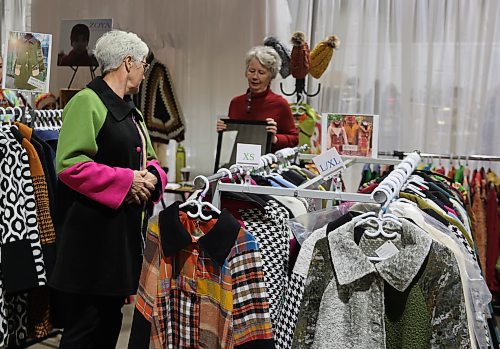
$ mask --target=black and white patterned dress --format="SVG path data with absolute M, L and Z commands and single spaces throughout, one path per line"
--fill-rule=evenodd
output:
M 47 283 L 36 214 L 36 204 L 33 185 L 30 174 L 28 156 L 26 152 L 8 129 L 4 127 L 0 130 L 0 214 L 1 218 L 0 223 L 0 269 L 1 273 L 0 282 L 0 346 L 5 345 L 9 339 L 9 334 L 16 336 L 15 341 L 19 343 L 26 339 L 26 332 L 25 327 L 16 324 L 26 324 L 27 304 L 14 296 L 9 298 L 14 302 L 8 307 L 16 309 L 7 310 L 5 291 L 16 292 L 43 285 Z M 13 334 L 9 330 L 8 321 L 11 329 L 16 329 Z M 20 308 L 26 306 L 26 311 Z M 18 297 L 24 297 L 20 293 Z

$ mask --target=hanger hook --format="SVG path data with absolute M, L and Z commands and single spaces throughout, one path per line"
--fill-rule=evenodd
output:
M 219 173 L 225 173 L 230 180 L 232 178 L 232 174 L 230 170 L 226 168 L 221 168 L 216 172 Z M 224 178 L 223 176 L 221 179 Z
M 194 181 L 195 183 L 198 178 L 204 181 L 204 185 L 203 189 L 199 196 L 199 201 L 203 201 L 202 200 L 205 196 L 209 189 L 209 183 L 208 178 L 202 175 L 197 175 L 199 176 L 195 177 Z

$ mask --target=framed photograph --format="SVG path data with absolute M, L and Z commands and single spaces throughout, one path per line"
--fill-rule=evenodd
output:
M 378 150 L 379 115 L 355 114 L 322 113 L 322 139 L 321 146 L 323 152 L 333 147 L 335 147 L 340 155 L 377 158 Z
M 98 66 L 98 63 L 93 53 L 97 39 L 105 33 L 112 29 L 112 19 L 81 19 L 77 20 L 62 20 L 60 26 L 60 36 L 57 66 Z
M 257 144 L 261 145 L 263 154 L 267 154 L 271 151 L 272 141 L 272 134 L 266 131 L 267 121 L 223 119 L 227 126 L 226 130 L 220 132 L 219 131 L 214 169 L 214 173 L 219 169 L 223 167 L 227 168 L 236 162 L 237 143 L 253 144 Z
M 49 92 L 50 70 L 50 63 L 52 39 L 52 35 L 39 33 L 28 32 L 10 31 L 8 35 L 7 46 L 7 54 L 4 63 L 2 86 L 5 89 L 20 90 L 36 92 Z

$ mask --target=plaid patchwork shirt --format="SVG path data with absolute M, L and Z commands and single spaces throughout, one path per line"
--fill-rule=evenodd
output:
M 149 347 L 157 348 L 274 348 L 267 290 L 265 284 L 259 247 L 253 236 L 242 228 L 236 219 L 226 210 L 221 211 L 219 219 L 213 219 L 207 222 L 190 219 L 185 212 L 179 212 L 178 203 L 174 203 L 149 221 L 142 271 L 137 295 L 136 312 L 131 334 L 131 342 L 138 342 L 136 336 L 149 336 Z M 149 329 L 144 332 L 144 327 L 136 326 L 138 315 L 147 321 Z

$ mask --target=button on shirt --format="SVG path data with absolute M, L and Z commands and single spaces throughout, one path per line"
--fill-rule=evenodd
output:
M 354 240 L 355 219 L 330 233 L 328 237 L 318 241 L 314 250 L 298 321 L 294 334 L 292 348 L 327 348 L 331 349 L 366 348 L 374 349 L 397 348 L 417 349 L 422 348 L 470 348 L 470 343 L 461 280 L 456 260 L 447 248 L 435 242 L 423 231 L 412 223 L 402 220 L 400 241 L 394 242 L 400 251 L 388 259 L 375 264 L 368 259 L 363 249 L 368 247 L 367 238 L 363 236 L 358 246 Z

